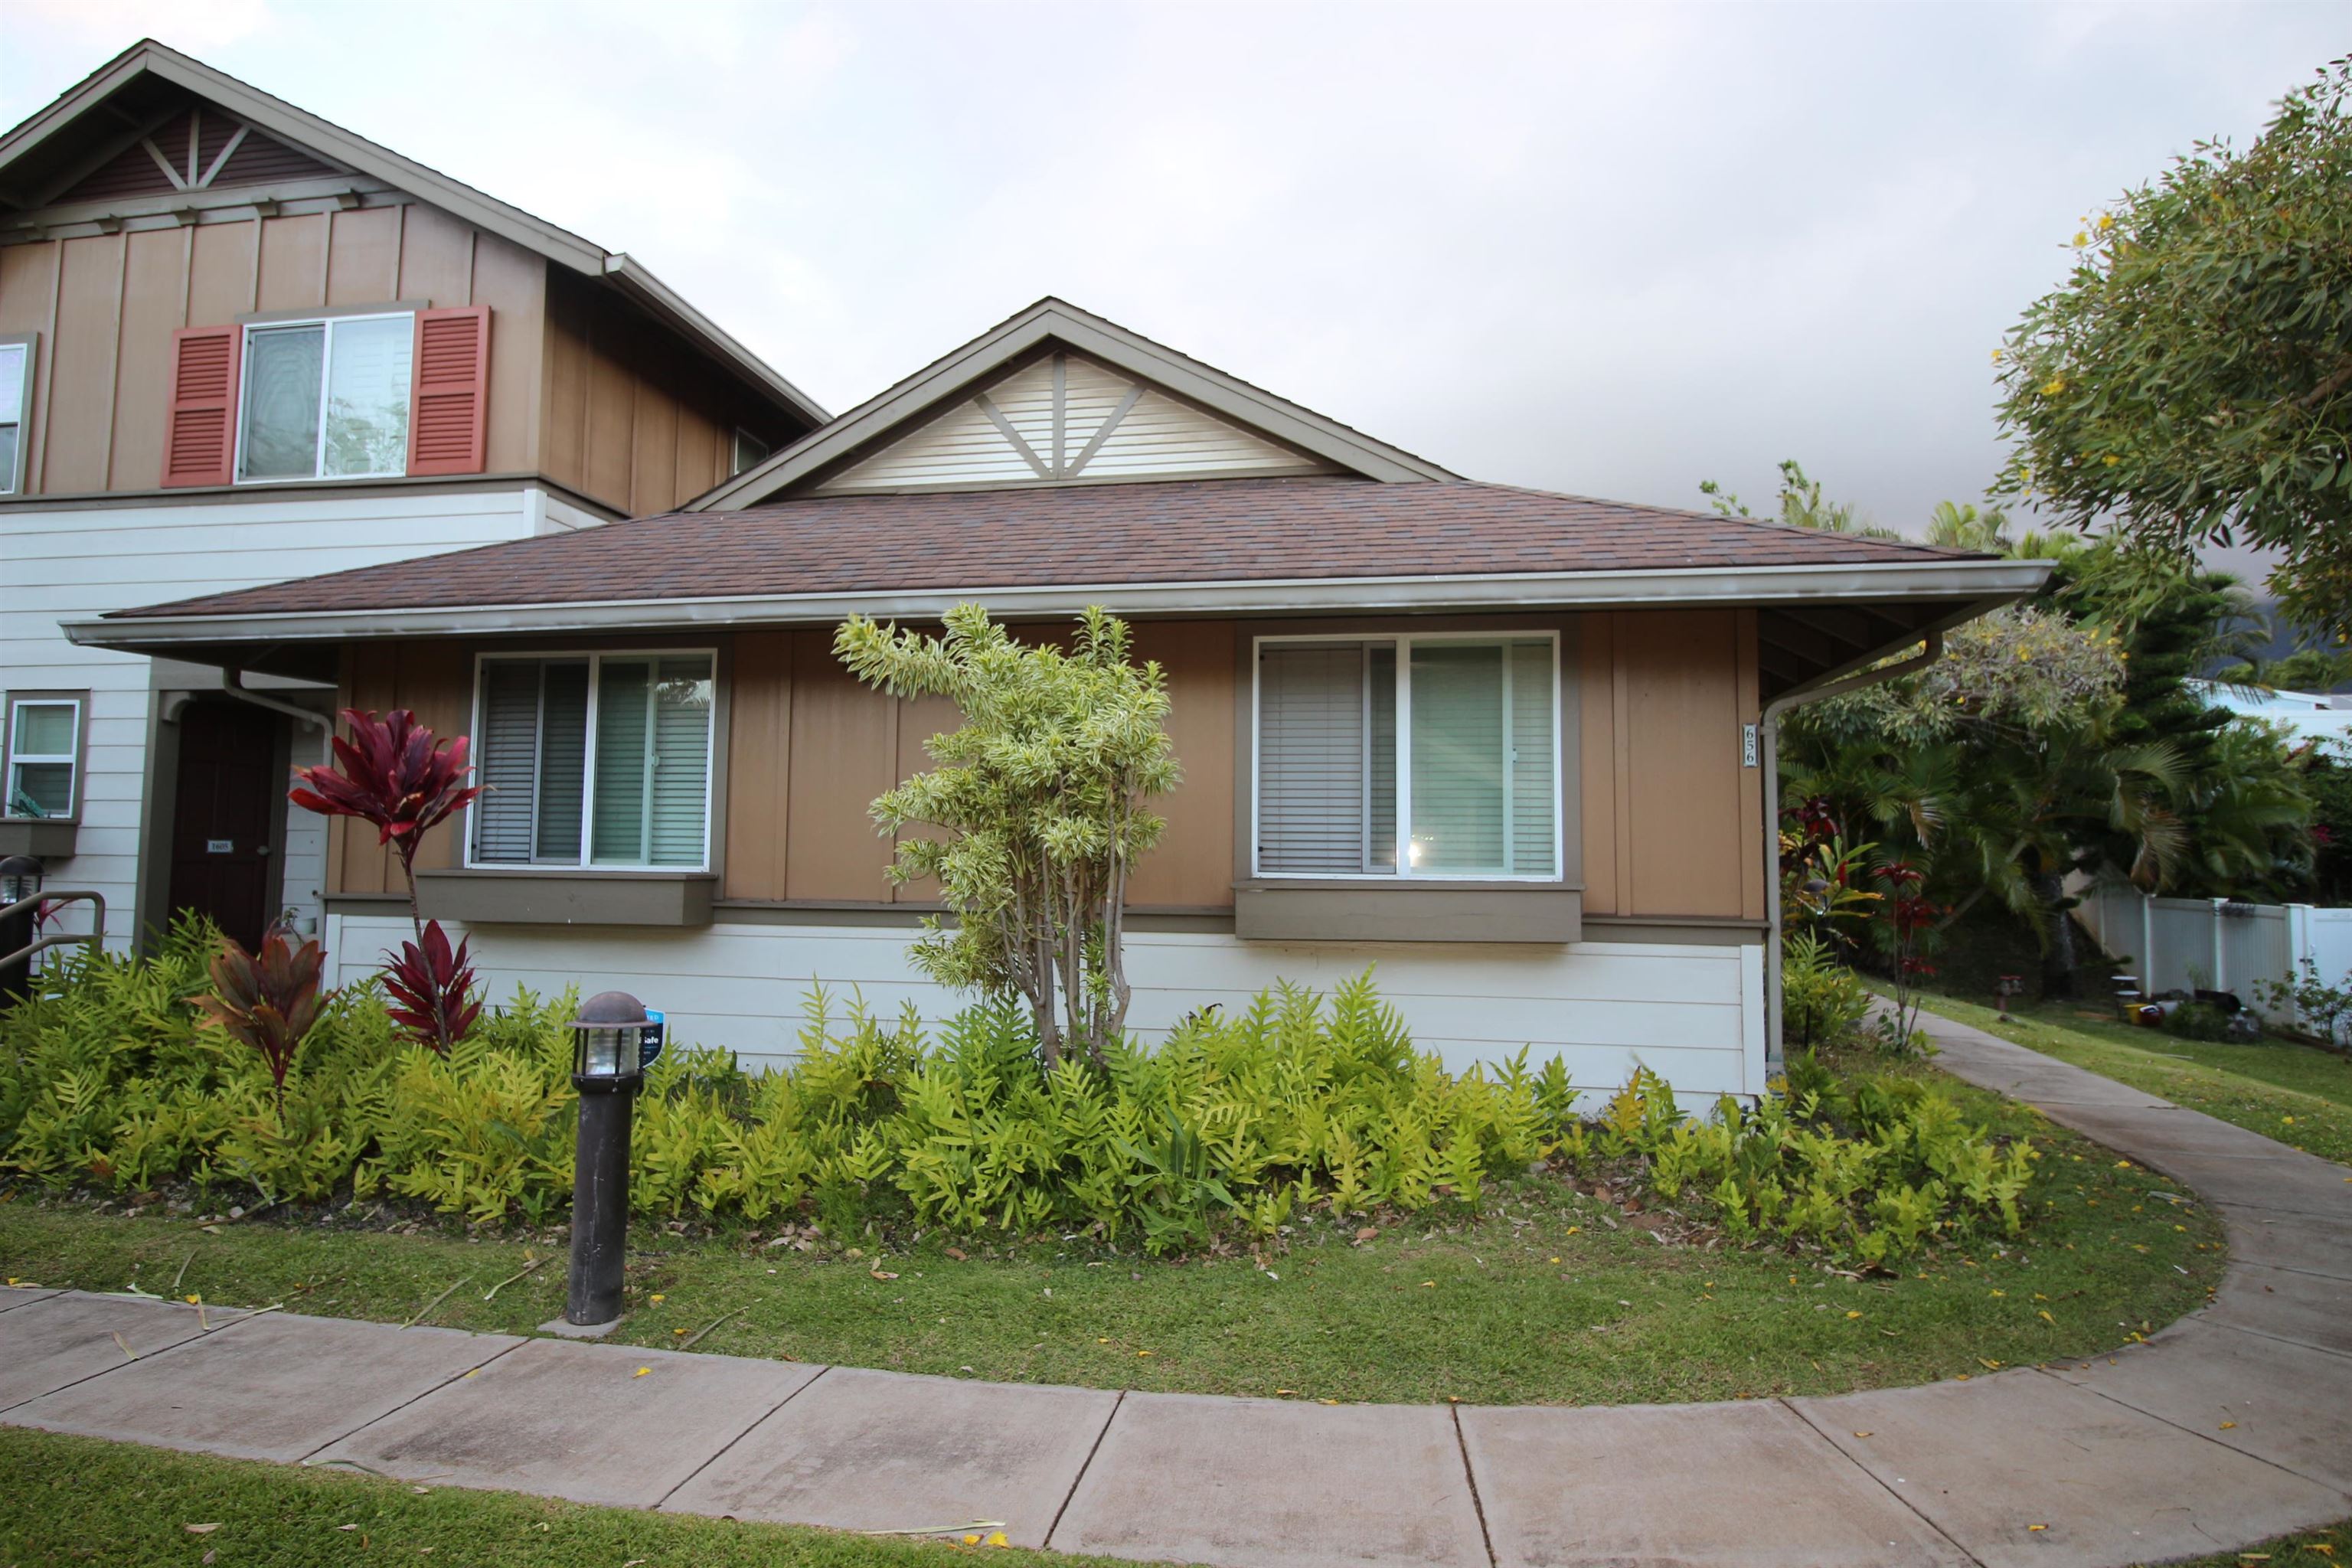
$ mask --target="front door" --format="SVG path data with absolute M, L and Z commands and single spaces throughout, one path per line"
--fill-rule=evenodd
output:
M 257 948 L 272 910 L 274 847 L 269 841 L 282 783 L 275 777 L 278 719 L 265 710 L 239 702 L 195 700 L 183 709 L 174 805 L 170 900 L 173 912 L 188 909 L 206 916 L 249 951 Z

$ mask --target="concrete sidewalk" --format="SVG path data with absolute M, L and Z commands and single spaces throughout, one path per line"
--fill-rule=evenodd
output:
M 78 1292 L 0 1291 L 0 1422 L 259 1459 L 353 1466 L 411 1480 L 518 1490 L 595 1502 L 874 1531 L 1000 1520 L 1015 1543 L 1246 1568 L 1394 1563 L 1476 1568 L 1583 1564 L 2125 1564 L 2214 1552 L 2352 1516 L 2352 1177 L 2344 1169 L 1961 1026 L 1927 1019 L 1946 1068 L 2018 1099 L 2197 1191 L 2225 1217 L 2233 1261 L 2215 1304 L 2140 1345 L 2083 1363 L 1874 1394 L 1723 1405 L 1603 1408 L 1352 1406 L 1015 1385 L 215 1309 Z

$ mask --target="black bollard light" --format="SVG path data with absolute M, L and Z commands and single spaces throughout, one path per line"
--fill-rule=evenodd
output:
M 12 856 L 0 859 L 0 910 L 10 911 L 0 915 L 0 960 L 5 960 L 32 944 L 37 934 L 37 916 L 44 868 L 40 860 L 27 856 Z M 0 964 L 0 1005 L 22 1000 L 28 991 L 31 960 L 27 958 Z
M 572 1025 L 575 1056 L 572 1080 L 580 1096 L 569 1279 L 564 1322 L 576 1327 L 610 1326 L 622 1313 L 625 1235 L 629 1209 L 628 1175 L 634 1100 L 642 1086 L 648 1031 L 661 1026 L 635 997 L 614 990 L 590 998 Z

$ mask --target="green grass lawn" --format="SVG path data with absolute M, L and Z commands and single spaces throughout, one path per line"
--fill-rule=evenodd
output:
M 2027 1231 L 2017 1243 L 1945 1250 L 1906 1265 L 1899 1277 L 1856 1279 L 1778 1248 L 1662 1243 L 1619 1209 L 1549 1175 L 1494 1184 L 1483 1211 L 1388 1220 L 1360 1243 L 1360 1218 L 1303 1222 L 1282 1250 L 1154 1261 L 1078 1237 L 992 1244 L 932 1236 L 801 1251 L 745 1234 L 688 1236 L 650 1222 L 633 1232 L 623 1342 L 1010 1381 L 1362 1402 L 1639 1403 L 1827 1393 L 1914 1383 L 2102 1351 L 2203 1304 L 2224 1263 L 2218 1225 L 2198 1206 L 2151 1196 L 2168 1184 L 2016 1105 L 1934 1073 L 1971 1115 L 2043 1151 Z M 0 1201 L 0 1274 L 48 1285 L 152 1292 L 317 1313 L 525 1332 L 561 1310 L 564 1258 L 551 1241 L 434 1229 L 387 1235 L 392 1219 L 231 1223 L 208 1232 L 182 1218 L 100 1213 L 20 1187 Z M 499 1286 L 537 1257 L 539 1271 Z
M 963 1546 L 571 1504 L 509 1494 L 407 1486 L 352 1474 L 209 1458 L 24 1430 L 0 1428 L 0 1563 L 17 1568 L 44 1564 L 219 1564 L 221 1568 L 290 1568 L 401 1562 L 508 1568 L 919 1568 L 953 1563 Z M 983 1549 L 989 1563 L 1019 1565 L 1106 1563 L 1108 1560 L 1008 1549 Z
M 2352 1163 L 2352 1058 L 2285 1040 L 2228 1044 L 2190 1041 L 2117 1022 L 2112 1009 L 2063 1001 L 2020 1006 L 2007 1025 L 1989 1006 L 1937 996 L 1928 1002 L 1932 1011 L 2330 1160 Z

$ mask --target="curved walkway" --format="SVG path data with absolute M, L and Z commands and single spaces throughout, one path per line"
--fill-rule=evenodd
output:
M 1717 1405 L 1611 1407 L 1350 1406 L 987 1384 L 755 1360 L 190 1307 L 128 1297 L 12 1290 L 0 1297 L 0 1421 L 251 1458 L 354 1467 L 411 1480 L 505 1489 L 591 1501 L 866 1530 L 903 1530 L 1000 1520 L 1015 1543 L 1250 1568 L 1370 1563 L 1488 1568 L 1559 1564 L 2123 1564 L 2209 1552 L 2352 1516 L 2352 1178 L 2344 1169 L 1964 1026 L 1928 1019 L 1946 1068 L 2022 1100 L 2198 1193 L 2224 1216 L 2233 1261 L 2212 1305 L 2139 1345 L 2079 1363 L 1863 1394 Z

